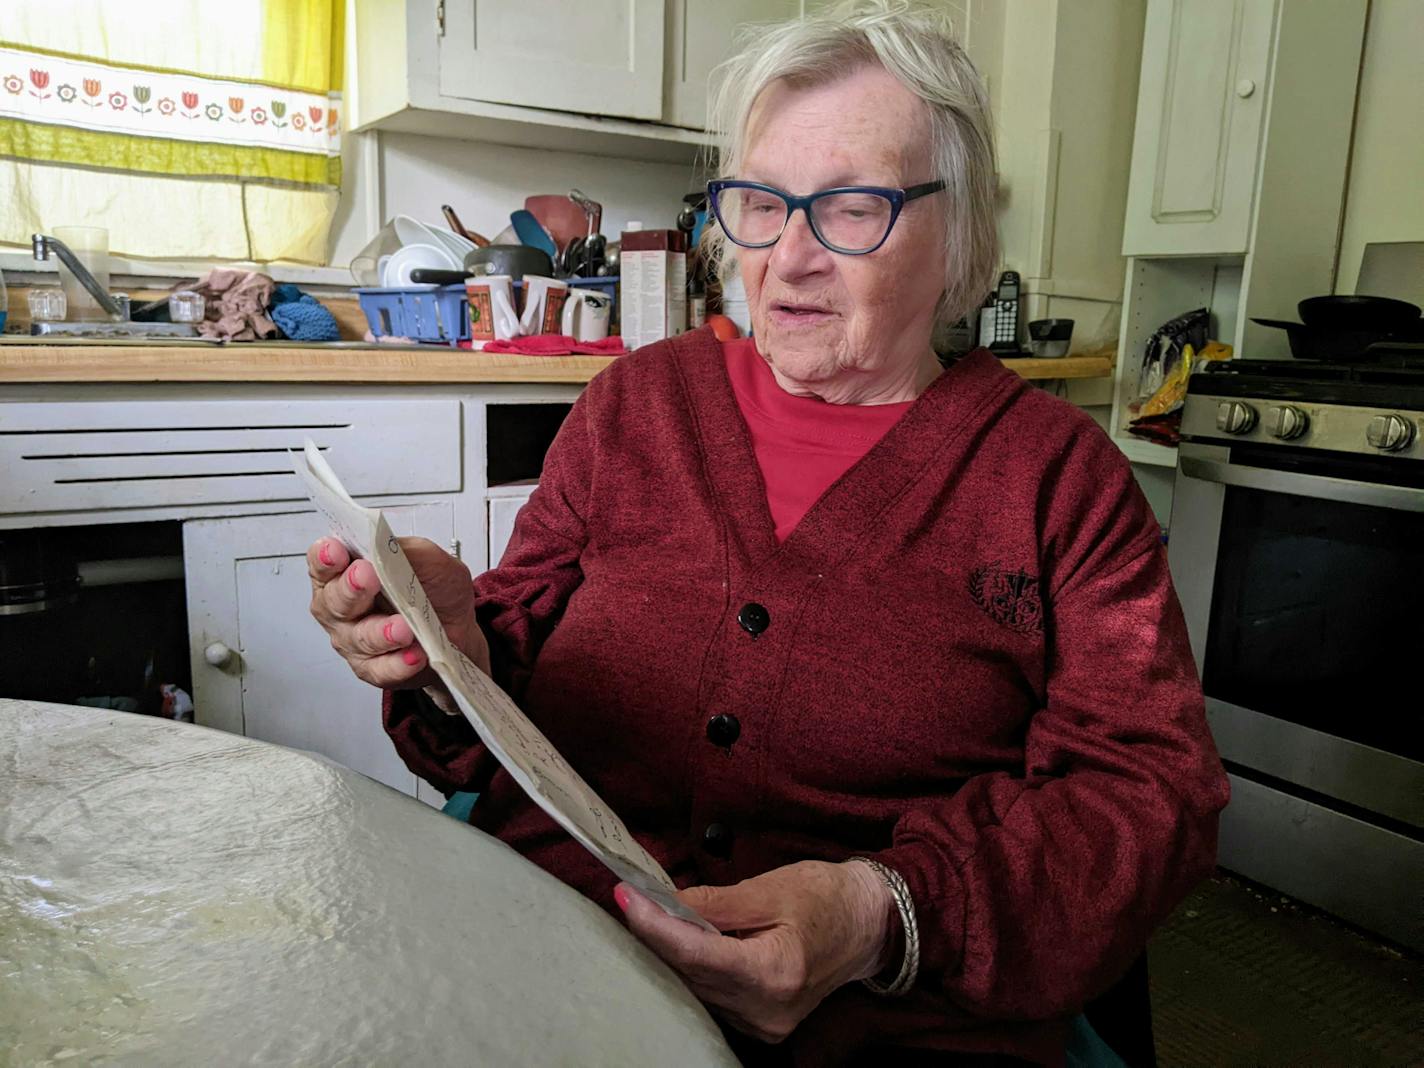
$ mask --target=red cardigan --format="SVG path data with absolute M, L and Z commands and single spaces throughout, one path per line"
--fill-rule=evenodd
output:
M 880 442 L 823 496 L 778 547 L 756 463 L 714 336 L 705 328 L 625 356 L 591 382 L 564 423 L 500 566 L 476 579 L 477 615 L 491 643 L 495 676 L 680 884 L 728 884 L 797 860 L 873 855 L 903 874 L 913 894 L 923 945 L 918 987 L 905 999 L 879 999 L 854 983 L 831 995 L 781 1048 L 740 1049 L 749 1060 L 803 1064 L 846 1063 L 888 1048 L 998 1052 L 1052 1065 L 1063 1058 L 1064 1021 L 1126 969 L 1154 927 L 1213 865 L 1218 814 L 1228 797 L 1156 523 L 1123 456 L 1086 414 L 1028 385 L 980 350 L 938 378 Z M 613 911 L 611 875 L 536 807 L 482 749 L 464 719 L 445 717 L 413 693 L 386 701 L 386 727 L 409 767 L 441 790 L 481 790 L 471 821 Z

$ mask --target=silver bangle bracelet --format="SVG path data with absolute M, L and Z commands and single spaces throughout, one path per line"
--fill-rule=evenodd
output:
M 884 983 L 872 978 L 861 979 L 862 984 L 873 993 L 885 996 L 901 996 L 909 992 L 917 977 L 920 958 L 920 943 L 917 923 L 912 900 L 907 884 L 901 875 L 886 865 L 869 857 L 858 856 L 850 859 L 866 863 L 890 890 L 900 916 L 904 938 L 904 953 L 900 970 L 892 981 Z

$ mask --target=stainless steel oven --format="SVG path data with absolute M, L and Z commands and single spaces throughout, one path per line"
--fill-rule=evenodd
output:
M 1220 864 L 1412 947 L 1424 949 L 1424 367 L 1370 367 L 1239 361 L 1194 380 L 1184 410 L 1168 553 L 1206 695 L 1211 728 L 1232 779 L 1233 799 L 1223 816 Z

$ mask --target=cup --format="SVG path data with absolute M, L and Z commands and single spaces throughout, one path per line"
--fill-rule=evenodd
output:
M 579 288 L 570 288 L 562 313 L 561 332 L 583 342 L 600 340 L 608 337 L 611 315 L 612 300 L 608 294 Z
M 520 335 L 520 322 L 515 306 L 512 278 L 506 274 L 468 280 L 466 287 L 468 304 L 471 339 L 476 342 L 511 339 Z
M 109 234 L 106 228 L 85 226 L 54 227 L 53 236 L 69 248 L 106 293 L 110 289 Z M 110 317 L 61 260 L 58 269 L 61 287 L 66 299 L 69 319 L 80 321 L 108 321 Z
M 562 312 L 568 293 L 568 285 L 564 282 L 550 277 L 525 275 L 524 281 L 524 306 L 519 325 L 524 335 L 555 334 L 560 332 Z

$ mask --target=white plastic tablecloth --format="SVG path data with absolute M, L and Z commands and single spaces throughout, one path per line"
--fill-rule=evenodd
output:
M 705 1010 L 665 966 L 600 909 L 499 842 L 371 780 L 312 756 L 212 730 L 123 713 L 0 699 L 0 1064 L 198 1064 L 733 1065 L 737 1063 Z

